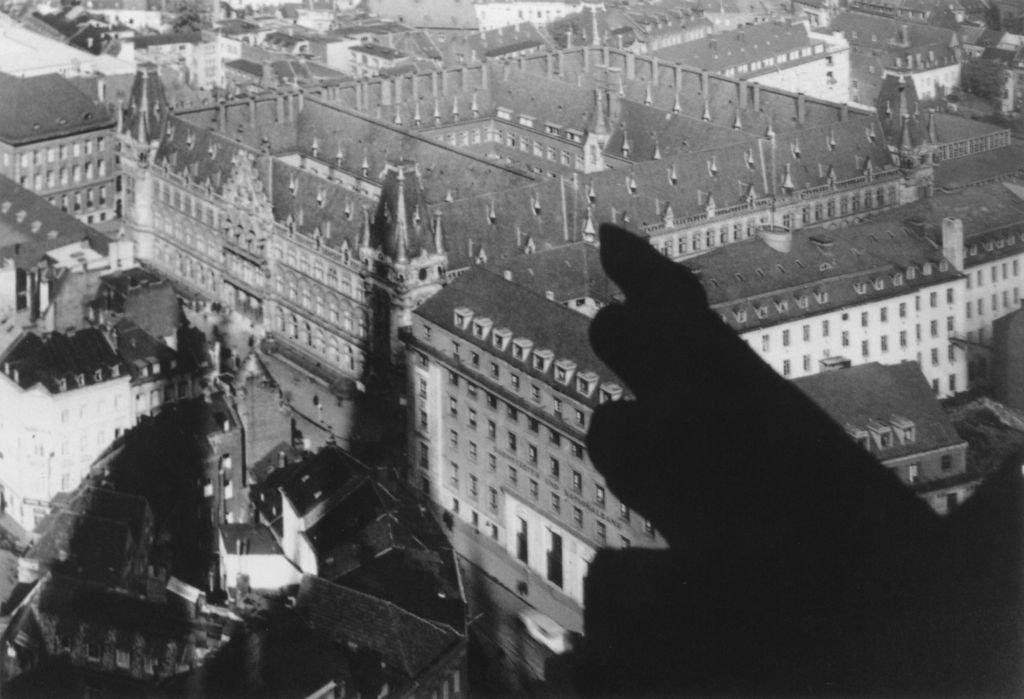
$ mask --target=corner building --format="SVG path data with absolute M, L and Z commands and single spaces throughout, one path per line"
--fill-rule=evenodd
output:
M 539 575 L 572 612 L 582 613 L 583 584 L 591 560 L 599 547 L 664 547 L 666 542 L 647 520 L 632 512 L 609 491 L 602 475 L 592 466 L 583 443 L 595 406 L 627 395 L 590 347 L 587 330 L 590 319 L 481 267 L 473 267 L 416 309 L 406 337 L 410 403 L 409 445 L 415 462 L 409 478 L 436 503 L 499 545 L 515 563 Z

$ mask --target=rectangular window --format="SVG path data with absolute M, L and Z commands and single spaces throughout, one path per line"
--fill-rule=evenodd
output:
M 512 466 L 509 466 L 508 473 L 508 479 L 510 484 L 514 486 L 518 486 L 518 472 L 516 468 Z
M 458 442 L 459 438 L 457 430 L 452 429 L 450 432 L 450 446 L 454 448 L 458 448 Z
M 578 492 L 582 492 L 582 475 L 579 471 L 573 470 L 572 477 L 572 486 L 574 491 Z
M 573 521 L 575 526 L 579 528 L 583 528 L 583 510 L 579 507 L 573 507 Z
M 552 511 L 556 514 L 560 514 L 560 502 L 561 504 L 560 496 L 556 493 L 551 493 L 551 507 Z
M 560 463 L 557 458 L 552 456 L 549 462 L 549 472 L 551 477 L 555 479 L 560 479 Z
M 531 498 L 535 500 L 539 497 L 539 486 L 538 481 L 530 478 L 529 485 L 529 490 Z
M 522 517 L 518 517 L 518 526 L 516 534 L 517 552 L 517 557 L 521 562 L 528 563 L 528 532 L 526 520 Z M 494 489 L 492 488 L 492 493 L 495 493 Z
M 628 522 L 630 519 L 630 510 L 628 506 L 624 503 L 620 503 L 619 510 L 619 514 L 621 519 Z
M 596 534 L 598 541 L 604 544 L 607 540 L 607 532 L 606 525 L 602 522 L 598 521 L 596 524 Z
M 492 511 L 496 511 L 498 507 L 498 492 L 496 488 L 490 486 L 489 491 L 489 506 Z

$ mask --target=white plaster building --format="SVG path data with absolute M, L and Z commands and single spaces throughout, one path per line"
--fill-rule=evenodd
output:
M 544 24 L 582 10 L 584 6 L 583 0 L 490 0 L 483 2 L 479 2 L 474 5 L 480 32 L 529 21 L 539 24 Z
M 100 330 L 88 329 L 69 334 L 55 333 L 42 336 L 32 333 L 24 334 L 0 359 L 0 470 L 0 488 L 9 513 L 29 530 L 49 511 L 49 502 L 56 494 L 74 488 L 87 473 L 90 465 L 111 442 L 134 424 L 130 399 L 130 375 Z
M 684 263 L 698 273 L 712 307 L 776 371 L 789 379 L 816 373 L 823 368 L 877 362 L 887 364 L 916 360 L 936 395 L 949 396 L 967 388 L 966 353 L 953 342 L 964 329 L 965 278 L 937 246 L 921 232 L 903 226 L 899 218 L 863 223 L 842 231 L 809 230 L 760 234 L 762 238 L 742 241 L 688 260 Z M 953 239 L 947 241 L 952 249 L 957 245 Z
M 598 547 L 664 547 L 665 541 L 649 522 L 616 499 L 589 460 L 584 441 L 593 409 L 600 403 L 622 397 L 624 392 L 590 347 L 587 331 L 590 318 L 509 280 L 506 276 L 474 266 L 413 312 L 413 324 L 407 339 L 410 388 L 410 449 L 414 462 L 412 483 L 461 521 L 459 526 L 476 531 L 501 550 L 517 572 L 517 581 L 503 580 L 536 605 L 537 586 L 566 617 L 582 613 L 584 578 Z

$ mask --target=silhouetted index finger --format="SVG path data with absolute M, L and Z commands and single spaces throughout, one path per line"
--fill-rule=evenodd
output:
M 673 310 L 683 314 L 707 307 L 706 295 L 695 276 L 683 267 L 666 258 L 643 239 L 613 224 L 601 224 L 600 229 L 600 249 L 602 265 L 608 275 L 624 292 L 629 304 L 643 304 L 667 301 L 673 304 Z

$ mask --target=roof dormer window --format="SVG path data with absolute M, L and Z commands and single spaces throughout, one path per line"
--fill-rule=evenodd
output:
M 533 342 L 530 340 L 522 338 L 517 338 L 512 343 L 512 351 L 514 359 L 521 361 L 525 361 L 533 346 Z
M 75 380 L 77 387 L 85 387 L 85 375 L 80 373 L 75 375 Z
M 854 284 L 854 290 L 858 295 L 862 295 L 866 293 L 867 289 L 867 283 L 863 281 L 859 281 Z
M 926 262 L 922 267 L 922 273 L 926 276 L 931 275 L 933 271 L 933 266 L 930 262 Z
M 622 387 L 615 383 L 606 383 L 601 385 L 599 393 L 599 403 L 605 403 L 610 401 L 619 400 L 622 396 L 623 392 Z
M 567 359 L 560 359 L 555 362 L 555 379 L 562 384 L 567 385 L 576 369 L 576 363 Z
M 774 301 L 774 304 L 778 313 L 784 313 L 788 311 L 788 300 L 784 299 L 778 299 Z
M 93 374 L 93 378 L 96 383 L 103 381 L 103 374 L 101 369 L 96 369 Z
M 806 294 L 802 294 L 796 297 L 796 301 L 798 308 L 803 309 L 807 309 L 809 306 L 809 299 Z
M 828 300 L 828 292 L 824 288 L 814 292 L 815 299 L 817 303 L 822 304 L 826 303 Z
M 766 318 L 768 314 L 768 309 L 767 305 L 759 304 L 755 306 L 755 313 L 758 319 L 762 319 Z
M 493 345 L 500 351 L 504 351 L 507 349 L 512 337 L 512 332 L 507 328 L 501 328 L 494 330 L 492 338 Z
M 898 272 L 893 275 L 892 280 L 893 286 L 897 287 L 902 286 L 903 282 L 903 273 Z
M 56 382 L 58 391 L 62 392 L 67 390 L 67 382 L 65 378 L 58 378 Z
M 916 434 L 915 423 L 907 418 L 897 415 L 893 415 L 890 421 L 899 443 L 904 445 L 913 443 L 916 439 Z
M 541 372 L 546 372 L 549 368 L 553 359 L 553 352 L 548 349 L 539 349 L 534 351 L 533 356 L 533 368 Z
M 868 428 L 871 434 L 872 440 L 875 445 L 878 449 L 886 449 L 893 446 L 893 432 L 891 427 L 887 424 L 879 422 L 875 420 L 871 420 L 868 424 Z
M 111 377 L 116 378 L 120 376 L 120 366 L 116 364 L 111 366 Z
M 486 339 L 494 323 L 488 318 L 475 318 L 472 323 L 472 331 L 474 336 L 480 339 Z
M 454 318 L 455 326 L 459 329 L 467 329 L 470 321 L 472 319 L 473 313 L 469 308 L 461 307 L 455 309 L 454 314 Z
M 747 318 L 747 313 L 745 309 L 740 308 L 736 308 L 732 310 L 734 318 L 737 323 L 742 323 L 746 322 Z
M 587 397 L 591 396 L 597 385 L 598 379 L 597 374 L 591 371 L 580 372 L 576 379 L 576 391 Z
M 939 267 L 939 272 L 944 272 L 948 271 L 948 261 L 944 259 L 939 262 L 938 268 Z
M 846 425 L 846 430 L 850 437 L 859 445 L 866 450 L 870 450 L 870 443 L 867 431 L 850 425 Z
M 884 289 L 884 279 L 880 277 L 874 280 L 873 283 L 874 289 L 880 291 Z
M 913 280 L 916 278 L 917 270 L 916 266 L 912 265 L 906 269 L 906 278 L 909 280 Z
M 497 114 L 498 118 L 508 121 L 512 121 L 512 114 L 511 110 L 501 107 L 497 107 Z

